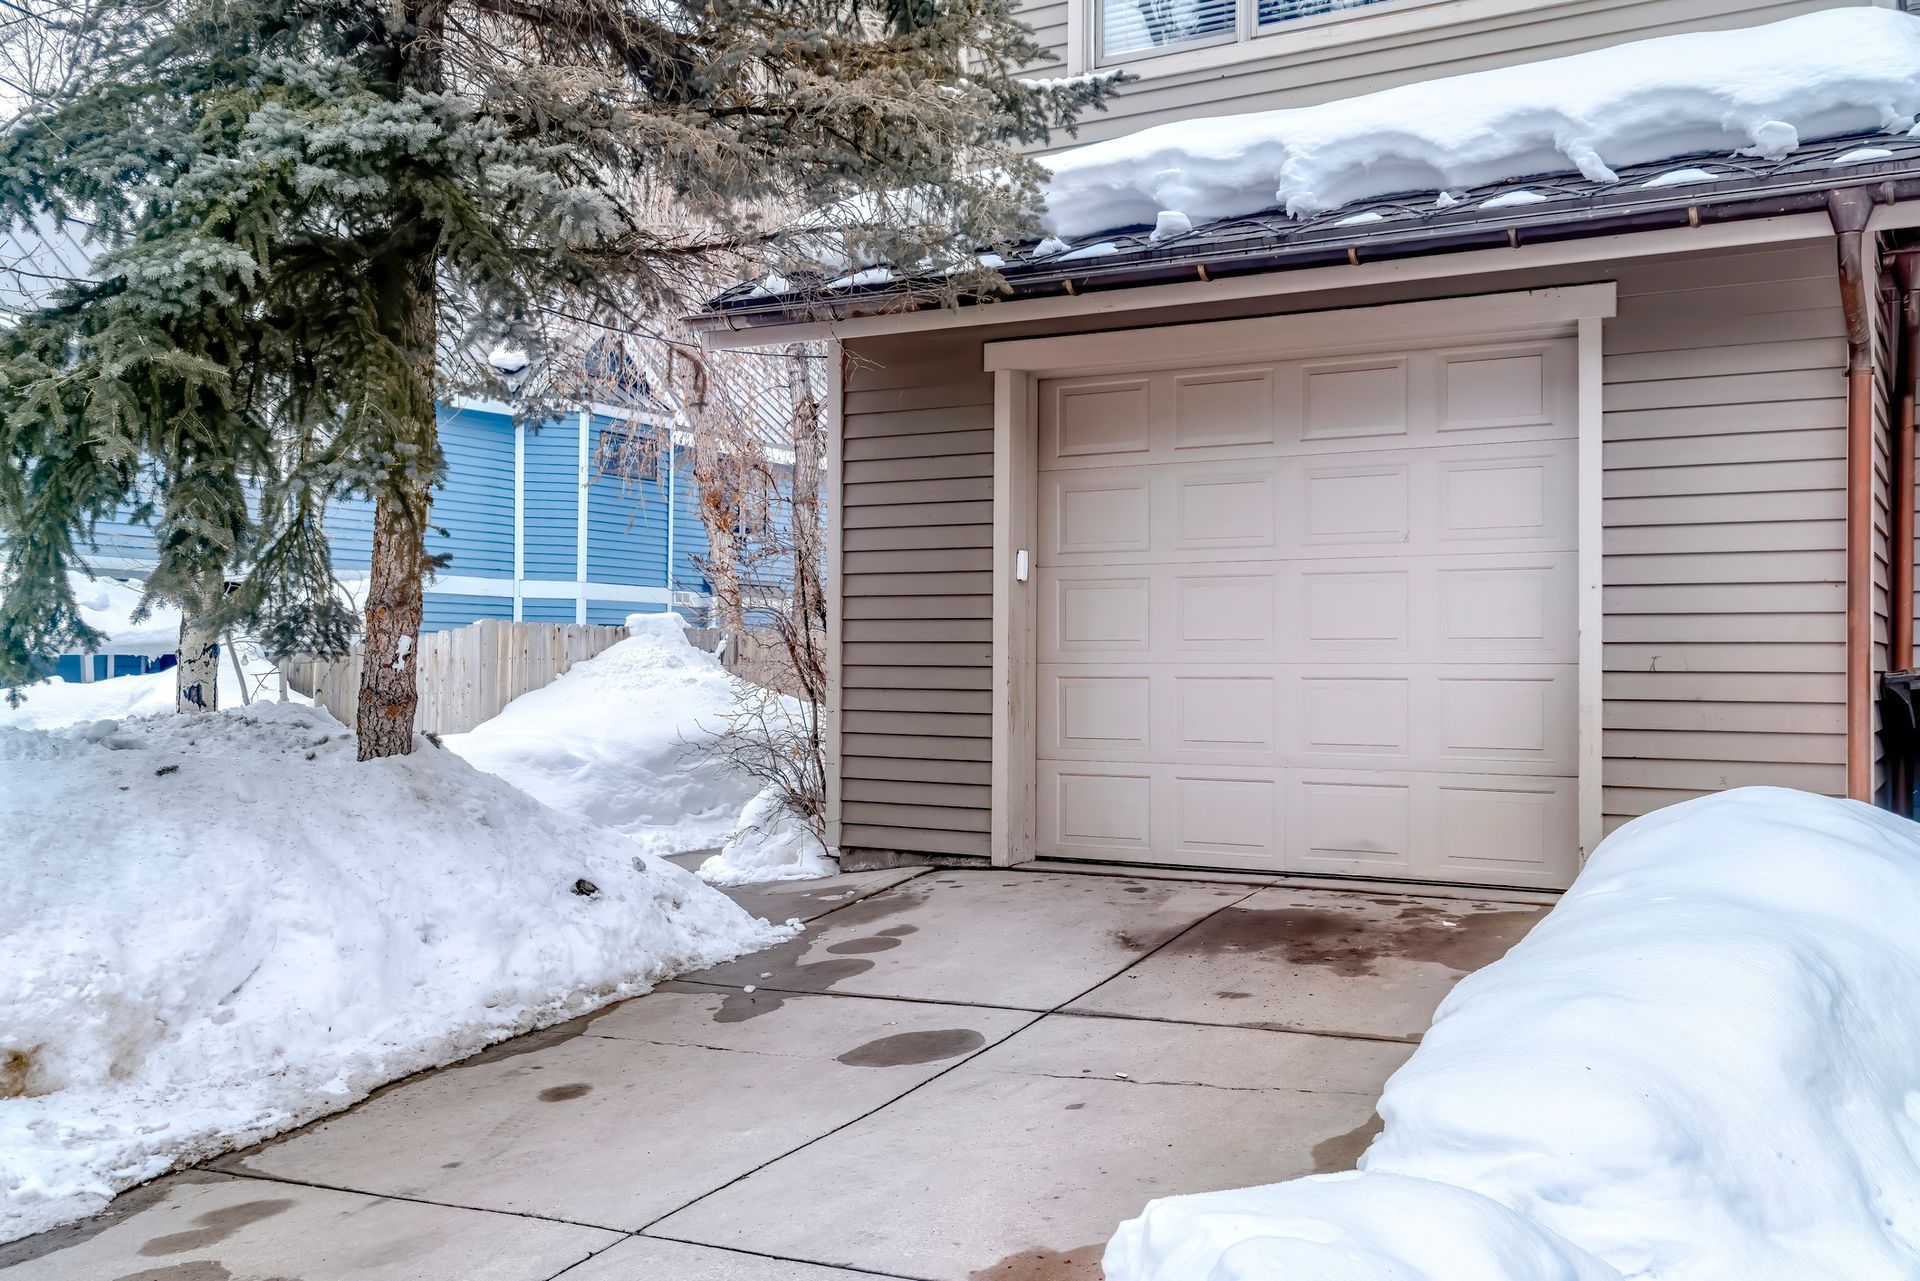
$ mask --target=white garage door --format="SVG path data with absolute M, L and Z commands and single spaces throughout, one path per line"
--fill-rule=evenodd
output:
M 1575 354 L 1569 339 L 1044 381 L 1039 388 L 1037 852 L 1055 856 L 1533 886 L 1568 884 L 1576 864 Z

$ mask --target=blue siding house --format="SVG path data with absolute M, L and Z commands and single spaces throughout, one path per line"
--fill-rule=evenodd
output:
M 699 616 L 711 606 L 707 580 L 695 562 L 707 547 L 692 479 L 674 442 L 662 442 L 660 465 L 642 479 L 616 475 L 602 466 L 601 437 L 608 432 L 665 431 L 665 426 L 603 413 L 563 415 L 535 429 L 515 427 L 509 405 L 462 402 L 440 407 L 439 426 L 446 462 L 446 480 L 433 496 L 426 550 L 449 559 L 426 587 L 423 632 L 453 628 L 488 619 L 619 624 L 628 614 L 673 609 Z M 358 500 L 335 503 L 326 525 L 337 574 L 346 581 L 366 576 L 371 554 L 372 504 Z M 88 558 L 98 573 L 139 578 L 152 563 L 152 533 L 142 524 L 119 520 L 100 526 Z

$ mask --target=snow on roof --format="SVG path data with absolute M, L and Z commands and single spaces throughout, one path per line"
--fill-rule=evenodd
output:
M 1197 223 L 1278 208 L 1301 217 L 1392 194 L 1478 186 L 1493 182 L 1575 170 L 1593 182 L 1613 182 L 1619 167 L 1715 151 L 1782 158 L 1803 141 L 1874 130 L 1908 132 L 1920 110 L 1920 17 L 1878 7 L 1832 9 L 1747 29 L 1659 37 L 1562 58 L 1439 79 L 1308 107 L 1175 122 L 1049 156 L 1047 229 L 1068 238 L 1154 221 L 1162 210 L 1181 210 Z

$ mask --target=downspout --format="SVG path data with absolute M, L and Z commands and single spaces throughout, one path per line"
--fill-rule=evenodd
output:
M 1849 352 L 1847 379 L 1845 600 L 1846 604 L 1846 796 L 1871 803 L 1874 798 L 1874 696 L 1872 685 L 1873 394 L 1874 390 L 1873 301 L 1866 248 L 1866 230 L 1876 195 L 1870 188 L 1848 188 L 1828 192 L 1828 211 L 1836 239 L 1839 284 Z
M 1892 572 L 1891 667 L 1896 670 L 1912 669 L 1914 654 L 1914 608 L 1916 461 L 1916 394 L 1920 371 L 1920 259 L 1909 253 L 1895 257 L 1895 272 L 1899 294 L 1900 337 L 1898 375 L 1899 412 L 1893 450 L 1893 500 L 1891 504 Z

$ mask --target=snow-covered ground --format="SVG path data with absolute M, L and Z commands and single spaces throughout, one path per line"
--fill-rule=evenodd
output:
M 839 866 L 817 835 L 797 818 L 778 789 L 768 787 L 750 800 L 738 819 L 737 829 L 721 850 L 704 861 L 697 870 L 700 877 L 711 884 L 729 886 L 834 876 Z
M 1353 1173 L 1154 1202 L 1120 1229 L 1105 1254 L 1109 1281 L 1755 1281 L 1909 1281 L 1920 1274 L 1920 860 L 1920 826 L 1862 804 L 1776 789 L 1741 789 L 1663 810 L 1627 825 L 1602 845 L 1570 893 L 1507 957 L 1463 981 L 1440 1007 L 1429 1034 L 1388 1085 L 1378 1108 L 1386 1126 Z
M 0 694 L 0 726 L 48 729 L 101 720 L 174 711 L 177 673 L 169 671 L 117 677 L 91 682 L 72 682 L 56 677 L 19 689 L 20 705 L 13 706 Z M 75 571 L 69 578 L 84 620 L 107 637 L 104 652 L 159 654 L 172 652 L 177 644 L 181 616 L 175 607 L 159 604 L 139 623 L 132 620 L 142 597 L 138 585 L 106 577 L 90 578 Z M 279 698 L 279 679 L 272 666 L 249 641 L 239 641 L 239 671 L 224 647 L 217 666 L 220 706 L 239 707 L 249 698 Z M 290 690 L 288 700 L 308 704 L 311 700 Z
M 174 712 L 177 674 L 171 669 L 159 672 L 117 677 L 88 683 L 67 681 L 56 677 L 20 688 L 21 704 L 12 707 L 0 695 L 0 727 L 52 729 L 93 721 Z M 255 655 L 243 660 L 245 684 L 223 651 L 218 665 L 220 707 L 237 708 L 244 704 L 243 692 L 256 700 L 278 700 L 278 679 L 271 664 Z M 311 699 L 289 690 L 288 702 L 310 705 Z
M 423 740 L 410 757 L 356 765 L 352 733 L 315 708 L 267 703 L 206 716 L 163 716 L 48 731 L 0 727 L 0 829 L 6 832 L 6 876 L 0 876 L 0 1241 L 96 1211 L 112 1193 L 180 1163 L 257 1140 L 350 1104 L 381 1083 L 641 991 L 666 977 L 769 945 L 789 932 L 756 920 L 687 872 L 646 854 L 625 837 L 549 807 Z
M 1747 29 L 1665 36 L 1567 57 L 1439 79 L 1303 108 L 1180 121 L 1049 156 L 1046 226 L 1060 236 L 1077 237 L 1123 226 L 1156 223 L 1163 211 L 1180 212 L 1196 223 L 1278 208 L 1303 216 L 1387 195 L 1452 190 L 1532 176 L 1576 171 L 1595 181 L 1612 182 L 1621 166 L 1698 153 L 1785 155 L 1801 142 L 1876 129 L 1909 131 L 1920 108 L 1920 19 L 1887 7 L 1836 8 Z
M 68 578 L 82 617 L 88 625 L 105 635 L 108 645 L 122 652 L 171 652 L 177 643 L 181 619 L 180 611 L 171 605 L 157 604 L 137 623 L 132 619 L 141 601 L 142 591 L 138 584 L 103 576 L 90 578 L 82 572 L 70 571 Z
M 832 874 L 833 866 L 818 845 L 794 840 L 784 824 L 757 810 L 756 784 L 697 750 L 726 730 L 735 702 L 735 681 L 715 657 L 689 644 L 679 614 L 654 613 L 629 616 L 630 636 L 547 685 L 515 700 L 497 716 L 466 734 L 446 736 L 445 745 L 483 770 L 498 775 L 546 804 L 618 831 L 652 853 L 668 854 L 739 843 L 709 878 L 727 884 Z

